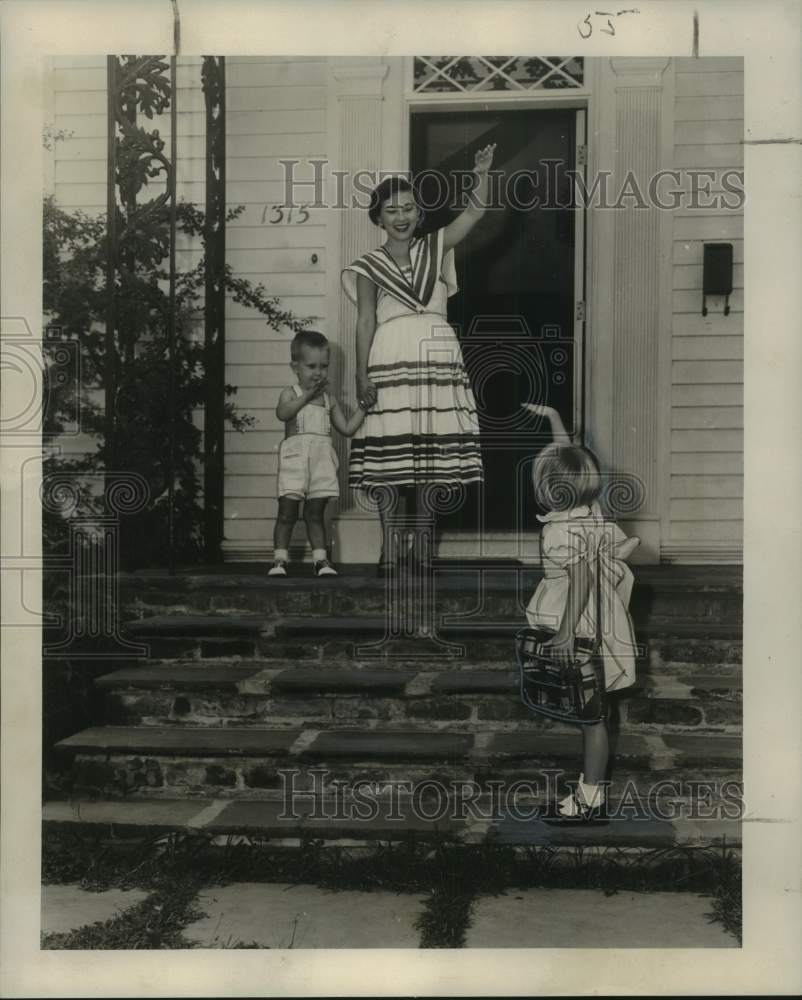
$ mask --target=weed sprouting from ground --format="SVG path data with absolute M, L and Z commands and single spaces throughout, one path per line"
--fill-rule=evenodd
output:
M 720 922 L 726 931 L 734 935 L 742 945 L 742 872 L 740 860 L 727 850 L 724 843 L 718 861 L 716 882 L 711 913 L 708 915 L 710 920 Z

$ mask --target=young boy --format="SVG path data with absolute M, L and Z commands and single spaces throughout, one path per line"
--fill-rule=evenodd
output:
M 360 408 L 347 420 L 337 401 L 327 393 L 330 350 L 328 340 L 319 332 L 308 330 L 297 334 L 291 342 L 291 365 L 298 383 L 282 390 L 276 409 L 277 418 L 285 423 L 285 437 L 279 449 L 278 482 L 279 510 L 274 532 L 274 561 L 268 576 L 286 576 L 289 544 L 302 500 L 308 536 L 313 552 L 315 576 L 336 576 L 337 572 L 327 557 L 324 518 L 326 504 L 330 498 L 340 496 L 337 476 L 338 460 L 331 442 L 331 427 L 350 438 L 364 421 L 365 412 Z

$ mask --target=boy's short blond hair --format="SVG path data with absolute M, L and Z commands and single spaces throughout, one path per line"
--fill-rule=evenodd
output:
M 532 476 L 536 500 L 544 508 L 551 511 L 565 511 L 590 504 L 599 498 L 602 486 L 599 466 L 594 456 L 584 448 L 573 445 L 550 444 L 541 451 L 533 464 Z

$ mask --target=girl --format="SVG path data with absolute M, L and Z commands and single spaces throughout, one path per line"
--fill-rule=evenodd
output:
M 524 404 L 525 408 L 550 420 L 554 440 L 536 458 L 532 475 L 537 502 L 550 512 L 537 518 L 544 524 L 540 543 L 545 574 L 526 610 L 530 626 L 557 629 L 551 645 L 555 659 L 569 664 L 573 660 L 575 637 L 592 638 L 595 633 L 595 576 L 600 555 L 602 619 L 602 650 L 606 691 L 619 691 L 635 683 L 635 640 L 628 607 L 633 581 L 632 573 L 624 563 L 640 542 L 637 538 L 627 539 L 616 525 L 604 519 L 598 501 L 602 489 L 598 463 L 588 450 L 572 444 L 556 409 L 536 404 Z M 607 721 L 582 726 L 584 767 L 575 790 L 557 804 L 557 821 L 597 819 L 605 810 L 605 782 L 609 759 L 609 737 Z
M 446 301 L 457 289 L 452 251 L 483 215 L 488 192 L 488 173 L 496 146 L 489 144 L 475 154 L 476 189 L 467 208 L 447 226 L 422 237 L 419 232 L 423 217 L 409 182 L 402 178 L 386 178 L 372 193 L 369 218 L 386 233 L 385 244 L 357 259 L 343 271 L 342 281 L 346 294 L 357 305 L 356 364 L 357 396 L 361 406 L 368 411 L 364 427 L 351 446 L 349 486 L 366 489 L 382 487 L 392 490 L 396 514 L 403 518 L 416 502 L 418 514 L 425 509 L 425 488 L 431 484 L 461 485 L 483 481 L 475 403 L 456 335 L 446 320 Z M 389 553 L 385 548 L 387 511 L 382 511 L 383 544 L 378 570 L 382 576 L 389 570 Z

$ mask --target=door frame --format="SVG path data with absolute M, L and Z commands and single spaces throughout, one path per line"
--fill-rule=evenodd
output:
M 401 158 L 405 170 L 409 171 L 411 120 L 414 113 L 453 113 L 477 111 L 528 111 L 575 110 L 575 148 L 585 146 L 584 164 L 574 163 L 575 169 L 581 170 L 586 183 L 588 166 L 588 121 L 589 93 L 579 96 L 574 92 L 561 96 L 554 96 L 553 92 L 544 92 L 542 97 L 533 92 L 506 94 L 488 100 L 485 94 L 448 96 L 440 94 L 424 97 L 418 94 L 410 97 L 407 91 L 403 104 Z M 586 347 L 588 322 L 587 289 L 590 243 L 588 239 L 588 210 L 583 206 L 575 215 L 574 244 L 574 280 L 573 337 L 575 346 L 574 381 L 574 441 L 580 444 L 584 441 L 589 410 L 590 354 Z M 514 555 L 525 561 L 538 561 L 538 556 L 514 529 L 486 532 L 479 541 L 479 552 L 469 542 L 476 532 L 452 529 L 442 533 L 439 555 L 481 555 L 507 557 Z M 409 60 L 408 76 L 413 63 Z
M 381 105 L 379 129 L 364 140 L 381 172 L 403 174 L 409 170 L 409 133 L 411 112 L 419 110 L 540 109 L 572 108 L 585 110 L 588 130 L 586 174 L 594 176 L 603 165 L 609 167 L 615 138 L 615 89 L 606 58 L 586 57 L 584 86 L 565 90 L 463 93 L 414 93 L 413 57 L 378 56 L 373 60 L 349 57 L 331 57 L 327 134 L 331 149 L 339 149 L 342 94 L 357 94 L 360 100 Z M 583 274 L 586 307 L 584 377 L 585 431 L 595 438 L 597 424 L 601 429 L 601 442 L 606 443 L 611 414 L 611 387 L 614 380 L 605 296 L 596 294 L 595 289 L 613 287 L 612 262 L 600 237 L 609 225 L 598 213 L 585 211 L 585 247 Z M 532 525 L 529 532 L 441 539 L 440 555 L 477 557 L 507 555 L 532 564 L 540 563 L 538 525 Z M 379 543 L 378 517 L 369 511 L 346 508 L 337 515 L 337 537 L 345 561 L 370 561 Z M 329 234 L 332 262 L 328 293 L 333 301 L 340 301 L 339 271 L 351 252 L 350 243 L 346 249 L 340 231 L 345 221 L 335 212 Z M 368 75 L 376 82 L 371 90 L 365 81 Z M 350 346 L 350 333 L 340 334 Z
M 584 87 L 563 91 L 492 92 L 492 103 L 484 94 L 422 94 L 413 92 L 413 57 L 378 57 L 369 67 L 383 78 L 374 98 L 381 106 L 381 123 L 372 147 L 378 166 L 389 173 L 408 171 L 409 116 L 412 109 L 443 108 L 575 107 L 587 110 L 587 174 L 594 178 L 603 171 L 615 179 L 617 168 L 617 138 L 621 129 L 626 134 L 637 125 L 638 116 L 630 114 L 618 122 L 622 100 L 629 88 L 659 90 L 659 162 L 664 168 L 673 166 L 673 61 L 668 58 L 586 58 Z M 585 293 L 586 297 L 585 419 L 586 441 L 604 465 L 616 466 L 616 444 L 613 434 L 614 396 L 621 379 L 614 369 L 612 299 L 624 279 L 610 249 L 616 222 L 612 212 L 586 211 Z M 670 425 L 671 277 L 672 217 L 666 212 L 660 220 L 659 249 L 663 262 L 658 291 L 660 340 L 658 409 L 641 415 L 654 433 L 662 475 L 653 496 L 659 511 L 650 514 L 639 510 L 620 518 L 626 532 L 642 538 L 633 562 L 659 562 L 661 548 L 668 536 L 669 519 Z M 351 561 L 367 550 L 363 537 L 368 525 L 378 539 L 377 517 L 348 510 L 338 519 L 345 540 L 343 550 Z M 523 534 L 522 544 L 516 547 L 510 534 L 502 540 L 511 553 L 528 562 L 538 562 L 536 525 Z M 340 258 L 350 253 L 335 239 L 330 294 L 336 298 L 340 294 L 338 281 Z M 330 92 L 329 141 L 336 149 L 338 90 L 333 86 Z M 480 555 L 494 555 L 489 538 L 486 544 L 474 544 Z M 362 75 L 366 74 L 364 57 L 358 64 Z M 331 57 L 332 64 L 350 61 Z M 351 528 L 350 521 L 359 522 L 359 530 Z

